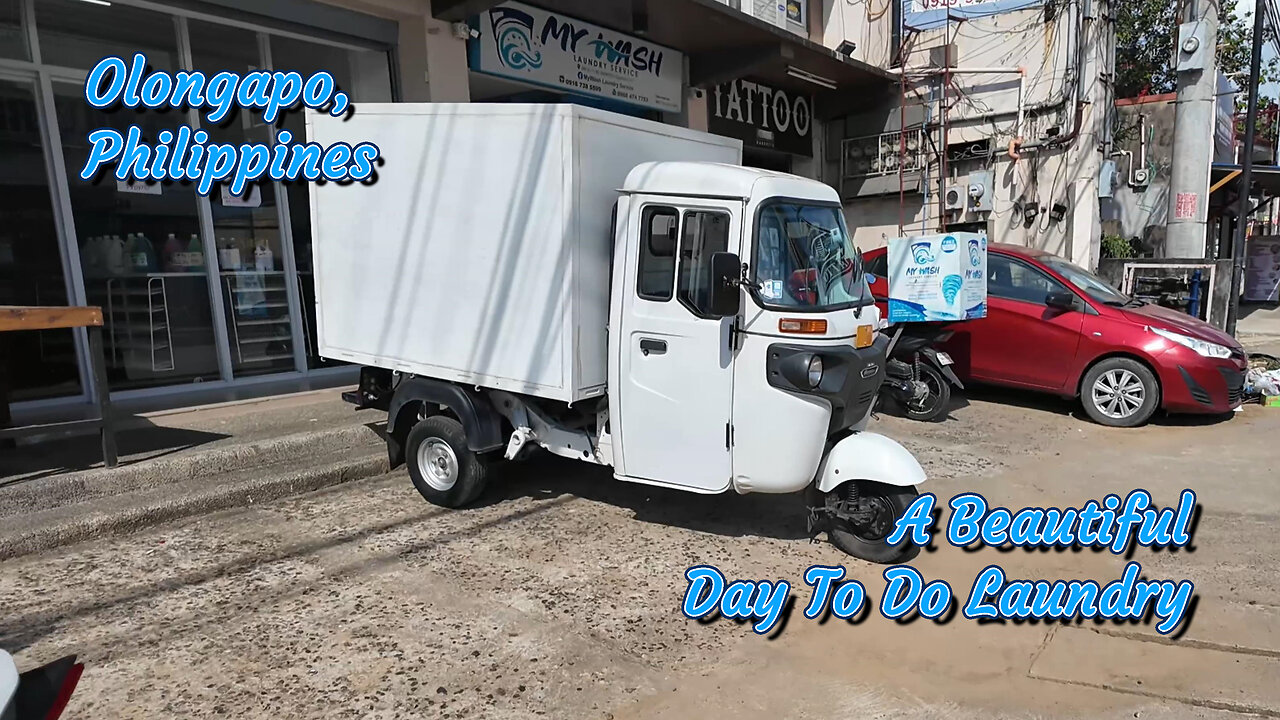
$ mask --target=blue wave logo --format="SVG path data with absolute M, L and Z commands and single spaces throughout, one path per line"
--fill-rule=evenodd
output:
M 935 261 L 935 257 L 931 249 L 930 243 L 926 242 L 912 244 L 911 249 L 916 264 L 920 265 L 924 265 Z
M 490 18 L 494 39 L 500 62 L 506 67 L 517 70 L 526 70 L 539 68 L 542 64 L 542 54 L 534 49 L 532 38 L 534 20 L 531 15 L 517 9 L 500 7 L 490 10 Z
M 970 239 L 968 242 L 969 257 L 970 263 L 972 267 L 979 267 L 981 264 L 981 255 L 982 249 L 979 240 L 975 239 Z
M 947 236 L 942 240 L 941 247 L 945 253 L 953 253 L 957 248 L 957 241 L 955 237 L 951 236 Z
M 953 304 L 964 282 L 962 276 L 953 274 L 945 276 L 942 282 L 942 290 L 944 298 L 948 304 Z

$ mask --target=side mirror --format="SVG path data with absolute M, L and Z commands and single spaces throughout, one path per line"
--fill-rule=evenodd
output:
M 1076 298 L 1073 293 L 1066 291 L 1054 291 L 1048 293 L 1045 299 L 1045 304 L 1049 307 L 1066 311 L 1073 311 L 1077 309 Z
M 740 307 L 739 279 L 741 271 L 741 264 L 738 254 L 726 252 L 717 252 L 712 254 L 709 269 L 710 305 L 707 311 L 710 316 L 720 318 L 736 315 Z

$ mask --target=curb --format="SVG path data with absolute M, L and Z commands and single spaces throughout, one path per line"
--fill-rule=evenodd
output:
M 230 473 L 280 462 L 304 460 L 321 452 L 327 453 L 344 449 L 373 451 L 385 447 L 377 432 L 361 424 L 342 428 L 293 434 L 249 444 L 227 446 L 176 457 L 143 460 L 113 468 L 97 468 L 65 475 L 21 481 L 8 486 L 0 486 L 0 519 L 10 516 L 43 511 L 100 498 L 108 498 L 126 493 Z
M 84 541 L 118 536 L 163 523 L 216 511 L 248 506 L 382 474 L 388 472 L 388 461 L 384 454 L 372 454 L 319 467 L 267 477 L 247 477 L 239 481 L 209 483 L 203 480 L 165 484 L 144 493 L 125 493 L 86 508 L 80 503 L 26 516 L 23 523 L 36 526 L 0 537 L 0 561 Z

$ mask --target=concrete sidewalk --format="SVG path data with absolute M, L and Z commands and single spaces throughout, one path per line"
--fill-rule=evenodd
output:
M 88 539 L 122 533 L 178 518 L 269 500 L 386 472 L 387 461 L 381 433 L 386 415 L 377 411 L 357 411 L 340 399 L 340 389 L 320 391 L 122 418 L 119 437 L 121 465 L 110 469 L 102 467 L 96 435 L 60 438 L 0 451 L 0 559 Z

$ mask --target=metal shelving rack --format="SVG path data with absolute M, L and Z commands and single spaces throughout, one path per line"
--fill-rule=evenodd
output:
M 221 273 L 226 301 L 230 309 L 230 328 L 238 364 L 245 365 L 293 359 L 292 340 L 284 271 L 223 271 Z M 284 350 L 271 348 L 273 344 L 282 345 Z
M 105 300 L 109 358 L 127 370 L 132 368 L 154 373 L 170 372 L 175 369 L 166 284 L 166 278 L 175 273 L 146 273 L 148 274 L 115 276 L 106 279 L 103 288 Z

